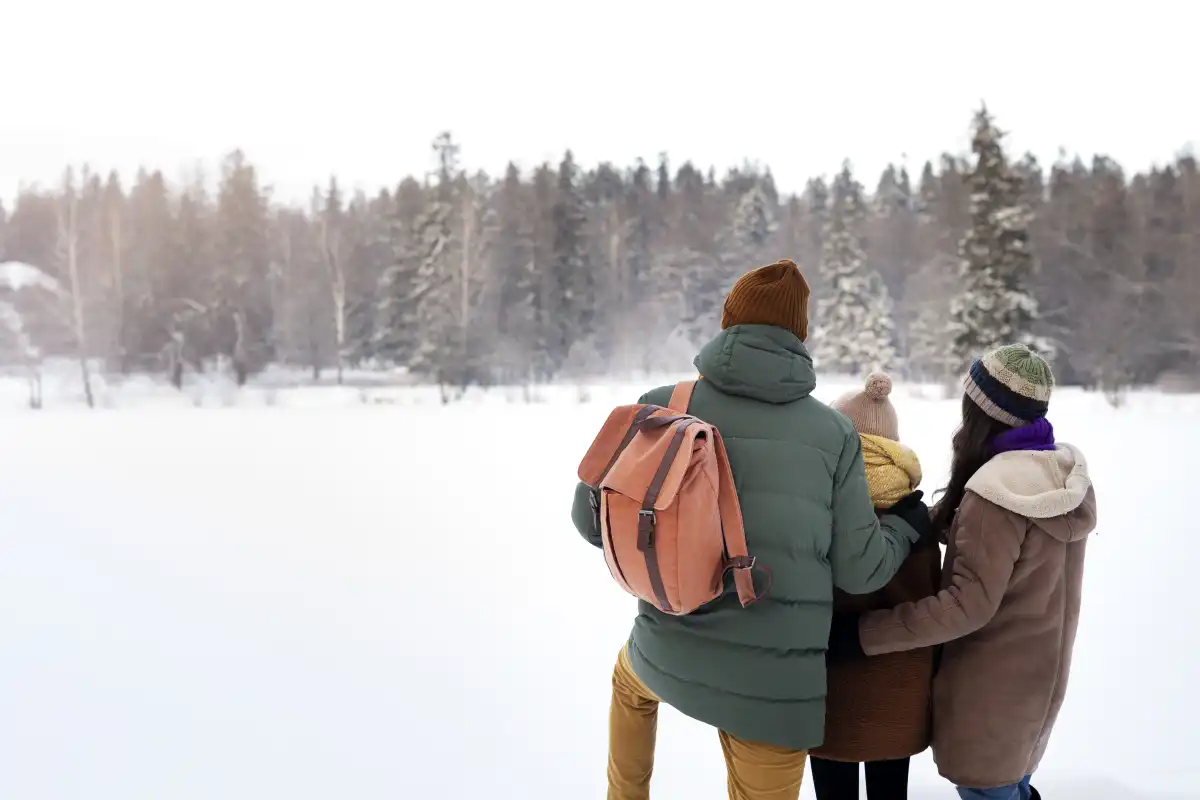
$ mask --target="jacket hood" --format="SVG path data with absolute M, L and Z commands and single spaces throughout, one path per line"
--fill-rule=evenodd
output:
M 736 325 L 724 330 L 702 348 L 694 363 L 702 376 L 721 392 L 774 404 L 785 404 L 810 396 L 816 385 L 816 378 L 811 357 L 802 341 L 794 334 L 782 328 L 766 325 Z
M 1027 518 L 1051 536 L 1065 542 L 1084 540 L 1094 529 L 1096 521 L 1094 493 L 1085 458 L 1078 448 L 1061 443 L 1052 451 L 1015 451 L 998 454 L 977 471 L 965 488 L 996 505 Z

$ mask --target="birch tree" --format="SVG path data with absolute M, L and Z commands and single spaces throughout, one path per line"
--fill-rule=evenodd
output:
M 111 288 L 112 338 L 115 342 L 118 366 L 124 373 L 130 368 L 129 335 L 127 329 L 129 322 L 127 311 L 128 306 L 125 275 L 124 249 L 125 245 L 124 228 L 124 197 L 118 177 L 114 171 L 109 177 L 104 191 L 102 220 L 109 257 Z
M 95 408 L 89 368 L 83 292 L 79 266 L 80 251 L 79 200 L 73 170 L 68 168 L 64 174 L 57 211 L 57 255 L 68 280 L 68 301 L 70 305 L 70 318 L 85 397 L 89 408 Z
M 345 239 L 345 222 L 340 191 L 335 178 L 331 178 L 319 224 L 319 244 L 328 282 L 332 304 L 333 322 L 335 342 L 334 353 L 337 384 L 342 385 L 346 350 L 347 312 L 347 285 L 346 264 L 348 249 Z

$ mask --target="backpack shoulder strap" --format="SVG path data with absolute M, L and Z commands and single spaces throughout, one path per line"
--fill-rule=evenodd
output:
M 718 430 L 713 427 L 712 431 L 719 474 L 718 499 L 726 557 L 726 571 L 732 570 L 741 607 L 747 607 L 763 597 L 769 592 L 771 577 L 764 565 L 757 564 L 756 559 L 749 555 L 735 482 L 723 440 Z M 756 592 L 751 573 L 757 568 L 766 573 L 767 581 L 761 592 Z
M 669 409 L 686 415 L 697 381 L 693 380 L 677 383 L 672 394 L 668 405 Z

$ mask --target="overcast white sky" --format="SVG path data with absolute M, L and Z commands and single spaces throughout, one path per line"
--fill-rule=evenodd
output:
M 665 148 L 676 165 L 687 159 L 720 169 L 748 158 L 769 163 L 783 189 L 799 189 L 808 176 L 831 172 L 849 155 L 870 187 L 883 165 L 906 155 L 911 166 L 944 150 L 964 150 L 972 110 L 985 98 L 1018 150 L 1032 149 L 1047 164 L 1061 147 L 1080 153 L 1106 152 L 1133 169 L 1168 160 L 1188 141 L 1200 144 L 1200 108 L 1196 88 L 1200 3 L 1186 0 L 1101 4 L 1072 0 L 981 2 L 802 0 L 757 1 L 499 0 L 298 0 L 0 0 L 0 197 L 11 198 L 21 182 L 54 180 L 69 161 L 131 172 L 140 164 L 161 168 L 173 179 L 198 159 L 212 167 L 225 151 L 241 146 L 283 197 L 305 196 L 312 184 L 335 172 L 348 184 L 373 189 L 429 167 L 431 139 L 443 128 L 455 133 L 466 165 L 499 172 L 510 157 L 525 167 L 573 148 L 582 163 L 650 161 Z

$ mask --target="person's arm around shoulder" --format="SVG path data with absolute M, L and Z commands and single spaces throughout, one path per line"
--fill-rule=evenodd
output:
M 835 472 L 832 505 L 833 528 L 829 554 L 834 586 L 851 594 L 868 594 L 885 586 L 901 567 L 918 535 L 903 519 L 894 515 L 876 516 L 867 484 L 860 439 L 853 428 L 849 428 Z
M 1025 519 L 968 492 L 957 513 L 961 518 L 955 537 L 956 552 L 948 587 L 937 594 L 915 602 L 905 603 L 888 610 L 866 613 L 859 622 L 859 633 L 863 652 L 870 656 L 942 644 L 975 632 L 992 619 L 1000 605 L 1010 580 L 1028 529 Z

